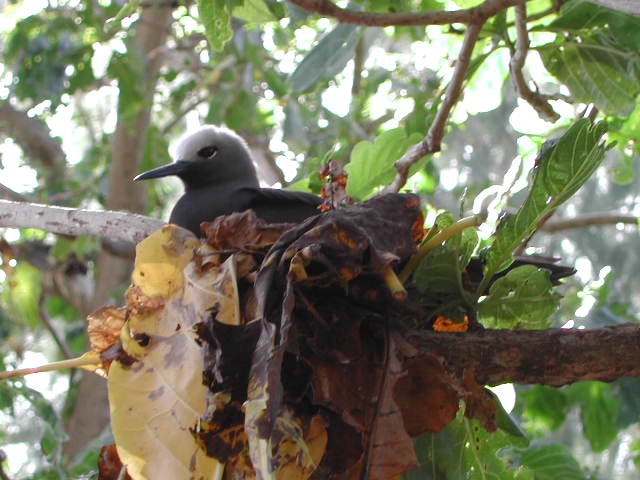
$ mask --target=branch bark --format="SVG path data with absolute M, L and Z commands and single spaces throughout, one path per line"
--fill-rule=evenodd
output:
M 560 386 L 584 380 L 612 381 L 624 377 L 640 376 L 640 324 L 626 324 L 615 326 L 586 330 L 570 329 L 523 330 L 490 330 L 462 333 L 448 333 L 428 331 L 413 332 L 408 340 L 422 352 L 443 357 L 446 367 L 460 374 L 464 371 L 472 370 L 478 382 L 484 385 L 496 385 L 504 383 L 537 384 Z
M 7 101 L 0 103 L 0 124 L 10 137 L 12 137 L 29 158 L 29 160 L 37 160 L 44 168 L 40 169 L 45 175 L 49 186 L 60 184 L 64 179 L 64 173 L 66 166 L 66 156 L 59 141 L 52 137 L 49 129 L 45 123 L 34 117 L 30 117 L 26 112 L 17 109 Z
M 529 39 L 527 25 L 527 17 L 526 4 L 515 5 L 516 45 L 511 57 L 510 68 L 513 83 L 516 90 L 517 94 L 531 105 L 542 119 L 551 122 L 556 122 L 560 117 L 559 113 L 555 112 L 545 97 L 538 92 L 530 89 L 524 77 L 523 70 L 528 52 L 529 48 Z
M 469 24 L 460 52 L 458 60 L 451 80 L 449 84 L 443 101 L 425 138 L 419 143 L 413 146 L 396 162 L 395 167 L 398 173 L 391 184 L 385 188 L 385 193 L 397 192 L 403 187 L 407 180 L 411 166 L 416 163 L 426 155 L 440 151 L 445 127 L 450 114 L 459 98 L 467 71 L 469 67 L 473 51 L 483 24 Z
M 0 227 L 13 228 L 36 228 L 55 233 L 74 236 L 83 235 L 97 236 L 114 241 L 133 243 L 137 243 L 162 226 L 165 222 L 140 215 L 123 212 L 89 210 L 50 206 L 38 204 L 0 200 Z
M 379 27 L 392 26 L 446 25 L 455 23 L 474 24 L 482 24 L 489 18 L 505 8 L 523 3 L 529 0 L 488 0 L 473 8 L 450 11 L 438 11 L 383 14 L 385 13 L 359 12 L 339 7 L 329 0 L 290 0 L 293 4 L 307 11 L 334 18 L 342 23 Z

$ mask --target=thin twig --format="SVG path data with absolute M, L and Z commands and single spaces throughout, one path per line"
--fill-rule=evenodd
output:
M 359 12 L 339 7 L 329 0 L 290 0 L 293 4 L 309 12 L 317 13 L 328 17 L 332 17 L 342 23 L 370 26 L 409 26 L 432 25 L 443 25 L 457 23 L 481 25 L 489 18 L 505 8 L 523 3 L 529 0 L 489 0 L 473 8 L 449 11 L 438 11 L 383 14 L 385 13 Z
M 69 359 L 73 357 L 73 354 L 64 340 L 58 333 L 53 324 L 52 320 L 49 315 L 46 309 L 44 302 L 45 297 L 42 295 L 39 301 L 39 311 L 41 319 L 46 328 L 49 332 L 54 341 L 63 355 L 65 359 Z
M 426 136 L 421 142 L 413 146 L 396 162 L 395 167 L 398 172 L 392 183 L 385 189 L 385 193 L 397 192 L 403 187 L 407 180 L 411 166 L 417 162 L 426 155 L 440 151 L 445 127 L 450 114 L 459 98 L 468 68 L 470 64 L 473 51 L 483 23 L 469 25 L 462 45 L 452 78 L 447 88 L 444 99 Z
M 515 48 L 512 52 L 510 64 L 510 69 L 514 86 L 518 95 L 530 104 L 536 111 L 541 118 L 550 122 L 555 122 L 561 117 L 550 105 L 544 95 L 530 89 L 524 77 L 523 70 L 528 52 L 529 48 L 529 39 L 527 27 L 527 13 L 525 4 L 515 5 L 515 22 L 517 35 Z
M 599 225 L 611 225 L 622 224 L 638 226 L 640 223 L 640 219 L 637 215 L 615 213 L 611 212 L 595 213 L 582 215 L 571 219 L 550 221 L 543 225 L 540 230 L 549 233 L 553 233 L 561 231 Z

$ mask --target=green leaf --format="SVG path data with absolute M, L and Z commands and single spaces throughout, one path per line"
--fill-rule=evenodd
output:
M 547 26 L 537 28 L 541 30 L 560 31 L 555 42 L 543 45 L 539 49 L 545 67 L 562 82 L 568 86 L 571 93 L 577 100 L 586 103 L 595 103 L 599 109 L 609 114 L 626 115 L 635 107 L 635 98 L 640 91 L 640 52 L 638 48 L 640 41 L 640 19 L 580 0 L 573 0 L 564 5 L 557 19 Z
M 521 244 L 523 240 L 532 234 L 543 217 L 558 207 L 581 187 L 601 163 L 607 148 L 601 140 L 607 128 L 603 122 L 593 124 L 589 119 L 579 119 L 559 139 L 544 144 L 539 157 L 539 165 L 535 171 L 532 185 L 527 198 L 516 214 L 501 222 L 486 257 L 485 277 L 479 291 L 482 292 L 494 275 L 508 267 L 513 261 L 512 253 Z
M 243 2 L 235 2 L 232 0 L 199 0 L 198 4 L 198 8 L 200 20 L 205 28 L 205 32 L 211 49 L 218 52 L 222 50 L 227 42 L 231 39 L 233 34 L 231 26 L 231 12 L 233 7 L 241 6 Z
M 571 0 L 563 5 L 557 18 L 546 27 L 538 28 L 545 30 L 561 30 L 576 36 L 586 32 L 609 32 L 613 38 L 632 50 L 636 50 L 640 42 L 640 19 L 593 3 L 587 0 Z
M 587 480 L 577 461 L 569 451 L 567 447 L 563 445 L 539 445 L 541 446 L 530 447 L 518 456 L 519 464 L 532 470 L 535 474 L 536 480 Z
M 492 398 L 496 407 L 496 425 L 502 430 L 511 435 L 518 437 L 527 438 L 526 433 L 509 413 L 506 411 L 499 398 L 493 391 L 485 387 L 484 390 L 487 395 Z
M 511 270 L 504 277 L 498 278 L 491 287 L 489 294 L 477 307 L 481 323 L 488 328 L 515 329 L 538 329 L 547 328 L 551 325 L 549 319 L 558 308 L 561 296 L 552 293 L 553 286 L 550 281 L 550 272 L 531 265 L 526 265 Z
M 39 304 L 43 289 L 42 284 L 42 274 L 37 268 L 26 262 L 20 261 L 16 266 L 10 278 L 10 288 L 5 291 L 8 296 L 8 301 L 14 319 L 31 327 L 38 326 L 40 319 Z
M 246 0 L 243 5 L 241 5 L 233 9 L 233 16 L 244 20 L 248 23 L 266 23 L 277 20 L 276 19 L 264 0 Z
M 619 432 L 617 424 L 618 416 L 620 409 L 620 401 L 613 395 L 612 385 L 600 382 L 587 382 L 586 395 L 581 395 L 581 418 L 585 437 L 589 440 L 593 451 L 598 452 L 605 450 L 617 436 Z
M 340 24 L 330 32 L 309 52 L 289 78 L 287 82 L 292 92 L 300 93 L 309 90 L 321 81 L 333 77 L 344 69 L 348 61 L 353 58 L 360 27 L 346 24 Z
M 578 40 L 564 40 L 539 47 L 541 56 L 547 70 L 568 87 L 572 95 L 577 101 L 585 103 L 595 103 L 600 110 L 610 115 L 627 115 L 634 109 L 636 97 L 640 91 L 640 55 L 636 52 L 627 49 L 616 40 L 605 33 L 588 36 L 584 35 Z
M 527 430 L 534 430 L 542 432 L 547 430 L 556 431 L 564 422 L 566 418 L 569 401 L 564 390 L 556 388 L 540 385 L 535 385 L 521 395 L 525 403 L 525 416 L 527 420 Z
M 137 10 L 141 0 L 130 0 L 123 5 L 114 18 L 107 20 L 105 27 L 109 27 L 116 24 L 120 23 L 123 19 L 133 14 Z
M 466 267 L 478 242 L 477 232 L 473 229 L 467 229 L 452 237 L 443 244 L 429 252 L 417 267 L 413 276 L 416 287 L 424 294 L 439 294 L 446 293 L 464 298 L 467 294 L 463 286 L 461 274 Z M 445 229 L 455 223 L 453 218 L 448 212 L 439 216 L 432 231 Z
M 622 154 L 620 160 L 615 168 L 611 169 L 612 177 L 614 182 L 620 185 L 628 185 L 632 183 L 635 179 L 635 169 L 633 165 L 634 161 L 634 157 L 626 154 Z
M 525 447 L 528 442 L 524 439 L 510 435 L 500 430 L 490 433 L 483 428 L 477 420 L 470 420 L 460 415 L 442 431 L 436 434 L 427 434 L 416 440 L 415 445 L 416 452 L 422 466 L 418 469 L 403 476 L 406 480 L 441 479 L 504 479 L 533 480 L 533 476 L 526 467 L 519 466 L 514 469 L 512 463 L 498 453 L 505 448 L 515 446 Z
M 362 141 L 355 145 L 351 153 L 350 160 L 345 169 L 348 173 L 347 194 L 358 200 L 363 200 L 372 194 L 376 188 L 391 182 L 396 174 L 394 164 L 406 151 L 409 147 L 420 141 L 421 135 L 417 133 L 413 134 L 407 138 L 404 128 L 397 128 L 380 134 L 373 143 L 369 141 Z M 421 168 L 428 159 L 425 158 L 412 168 L 412 173 Z

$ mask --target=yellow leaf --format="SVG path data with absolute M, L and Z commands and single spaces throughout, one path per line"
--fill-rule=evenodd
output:
M 108 376 L 112 428 L 120 458 L 134 480 L 181 479 L 221 479 L 225 467 L 206 455 L 198 446 L 190 430 L 196 429 L 205 408 L 206 387 L 202 384 L 203 360 L 201 348 L 196 342 L 193 327 L 215 311 L 217 319 L 226 323 L 239 322 L 239 308 L 234 259 L 230 258 L 222 265 L 209 265 L 204 271 L 191 261 L 195 250 L 200 244 L 187 232 L 176 227 L 165 227 L 138 245 L 133 287 L 128 292 L 127 323 L 121 332 L 124 349 L 138 360 L 129 366 L 113 361 Z
M 315 415 L 311 420 L 308 431 L 304 437 L 304 447 L 302 447 L 290 439 L 284 441 L 278 447 L 278 460 L 283 462 L 277 472 L 276 476 L 277 480 L 305 480 L 310 477 L 319 464 L 326 450 L 328 438 L 327 428 L 327 424 L 323 417 L 319 415 Z
M 136 260 L 132 276 L 134 284 L 139 285 L 147 296 L 152 297 L 158 295 L 167 295 L 181 288 L 183 279 L 182 272 L 187 263 L 191 260 L 194 251 L 200 244 L 196 237 L 190 232 L 175 225 L 167 225 L 151 235 L 138 244 L 136 248 Z

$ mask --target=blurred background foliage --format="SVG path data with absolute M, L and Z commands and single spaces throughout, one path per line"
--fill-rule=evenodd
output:
M 309 13 L 287 2 L 260 0 L 223 3 L 233 16 L 207 33 L 193 1 L 165 2 L 169 17 L 167 36 L 143 55 L 145 14 L 154 2 L 113 0 L 0 0 L 0 167 L 0 193 L 3 198 L 85 208 L 107 208 L 117 180 L 127 189 L 131 175 L 117 179 L 109 173 L 122 161 L 138 172 L 169 162 L 171 148 L 184 132 L 202 123 L 224 124 L 237 131 L 251 144 L 264 184 L 319 191 L 318 168 L 331 155 L 360 180 L 350 193 L 360 200 L 372 195 L 393 178 L 392 162 L 427 132 L 451 75 L 464 32 L 458 25 L 375 28 L 341 24 Z M 617 142 L 598 171 L 552 220 L 599 212 L 629 215 L 631 221 L 536 233 L 525 252 L 556 256 L 579 271 L 565 286 L 555 325 L 587 328 L 635 321 L 640 306 L 637 245 L 640 181 L 634 173 L 640 136 L 640 19 L 581 0 L 533 0 L 527 3 L 531 48 L 524 71 L 525 79 L 547 97 L 560 119 L 552 123 L 540 119 L 532 107 L 516 95 L 509 74 L 510 53 L 516 48 L 513 11 L 500 12 L 483 27 L 459 106 L 454 111 L 440 153 L 421 163 L 407 185 L 422 196 L 431 223 L 440 209 L 462 215 L 488 206 L 491 214 L 479 236 L 488 238 L 500 211 L 520 205 L 529 173 L 542 142 L 563 132 L 573 119 L 588 110 L 609 121 L 609 139 Z M 109 299 L 100 296 L 100 252 L 111 247 L 94 238 L 71 238 L 39 231 L 4 229 L 0 243 L 0 368 L 36 365 L 86 351 L 84 316 Z M 483 453 L 494 457 L 498 451 L 515 464 L 527 466 L 530 475 L 517 478 L 637 478 L 640 461 L 640 380 L 626 379 L 608 383 L 586 382 L 558 389 L 541 386 L 516 386 L 514 416 L 533 441 L 526 449 L 496 436 L 486 441 Z M 95 478 L 97 450 L 112 441 L 105 421 L 90 413 L 79 421 L 99 423 L 101 433 L 73 450 L 66 447 L 74 438 L 68 424 L 82 403 L 79 373 L 66 372 L 0 383 L 0 445 L 8 458 L 2 466 L 12 479 Z M 463 0 L 359 0 L 349 4 L 351 9 L 388 13 L 465 8 L 482 2 Z M 180 190 L 178 182 L 162 181 L 143 186 L 143 213 L 163 219 Z M 114 155 L 117 129 L 142 140 L 140 156 Z M 449 479 L 474 468 L 447 463 L 445 449 L 436 448 Z M 118 302 L 126 282 L 108 289 L 110 301 Z M 149 111 L 149 126 L 139 127 L 138 114 Z M 156 74 L 145 69 L 151 58 L 160 64 Z M 453 426 L 446 435 L 461 439 Z M 435 461 L 425 453 L 425 464 Z

